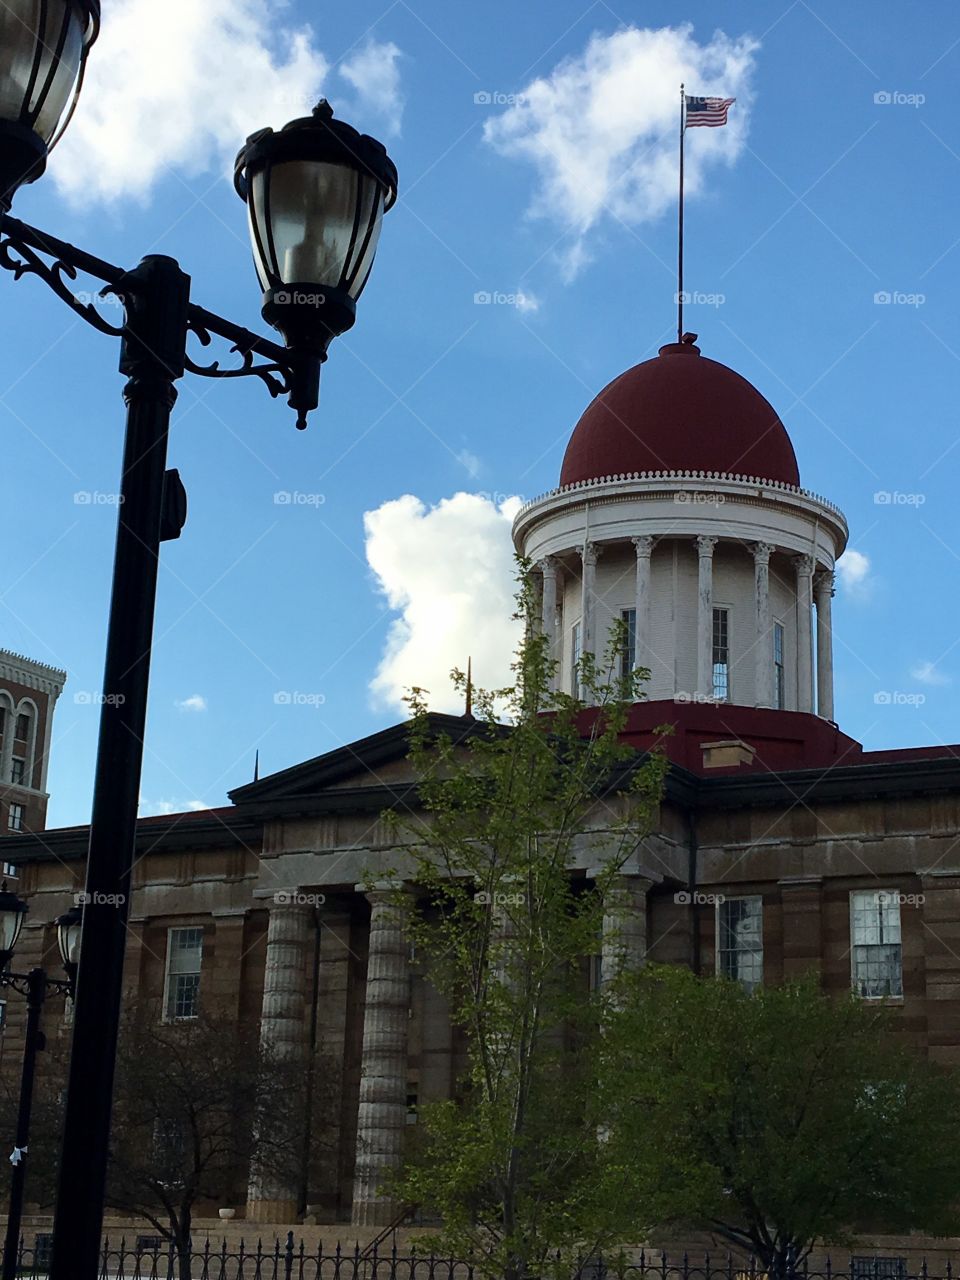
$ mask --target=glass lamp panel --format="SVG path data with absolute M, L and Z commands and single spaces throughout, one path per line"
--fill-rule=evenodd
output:
M 9 954 L 15 949 L 25 914 L 23 910 L 6 903 L 0 903 L 0 952 Z M 9 900 L 13 895 L 3 895 Z
M 314 161 L 288 161 L 273 166 L 270 183 L 270 214 L 279 275 L 283 284 L 310 284 L 333 287 L 340 285 L 352 242 L 358 193 L 358 173 L 346 166 Z
M 251 241 L 255 265 L 262 290 L 265 291 L 279 282 L 276 276 L 276 264 L 271 261 L 269 255 L 268 223 L 266 213 L 266 170 L 261 170 L 252 177 L 250 184 L 249 207 L 249 217 Z
M 78 964 L 81 929 L 81 921 L 78 919 L 60 924 L 58 931 L 58 943 L 62 961 L 66 964 Z
M 64 4 L 63 0 L 47 0 L 46 7 L 49 13 L 37 85 L 30 110 L 35 131 L 48 142 L 53 139 L 74 95 L 80 71 L 83 54 L 84 15 L 77 5 L 72 3 Z
M 19 122 L 30 126 L 47 142 L 51 141 L 74 93 L 83 55 L 83 39 L 86 21 L 83 11 L 71 0 L 7 0 L 0 8 L 0 119 Z
M 366 215 L 360 226 L 355 253 L 360 255 L 356 268 L 351 270 L 351 280 L 349 286 L 349 294 L 356 300 L 362 291 L 371 270 L 376 252 L 382 224 L 383 210 L 383 189 L 373 178 L 365 178 L 364 185 L 372 195 Z

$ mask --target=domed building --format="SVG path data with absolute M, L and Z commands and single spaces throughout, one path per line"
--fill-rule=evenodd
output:
M 605 652 L 614 623 L 623 621 L 628 642 L 612 658 L 622 669 L 649 669 L 646 696 L 630 710 L 625 737 L 640 750 L 659 741 L 671 760 L 654 829 L 623 869 L 617 900 L 631 961 L 684 964 L 700 975 L 723 974 L 751 988 L 814 972 L 825 990 L 885 1004 L 895 1032 L 940 1062 L 960 1065 L 960 746 L 867 752 L 834 722 L 832 599 L 835 566 L 847 543 L 847 524 L 837 506 L 803 488 L 789 433 L 762 392 L 684 338 L 610 382 L 586 409 L 570 437 L 557 488 L 524 505 L 513 524 L 516 547 L 538 567 L 542 616 L 563 691 L 575 692 L 578 655 Z M 372 1239 L 405 1219 L 383 1181 L 401 1161 L 419 1103 L 453 1097 L 465 1065 L 465 1035 L 417 962 L 376 873 L 395 874 L 399 854 L 384 809 L 418 804 L 403 723 L 233 790 L 224 808 L 141 819 L 124 970 L 126 992 L 158 1003 L 165 1019 L 192 1018 L 204 1007 L 249 1025 L 270 1048 L 308 1060 L 327 1091 L 322 1150 L 306 1152 L 302 1170 L 234 1188 L 244 1221 L 223 1225 L 208 1204 L 210 1232 L 250 1234 L 250 1220 L 301 1231 L 312 1249 L 323 1223 L 351 1221 L 350 1239 Z M 56 962 L 56 921 L 82 886 L 89 829 L 76 827 L 7 837 L 5 856 L 21 869 L 19 890 L 31 905 L 17 953 L 20 967 Z M 871 1236 L 880 1274 L 903 1275 L 932 1242 Z M 603 819 L 572 858 L 570 873 L 587 884 L 597 875 L 594 837 L 603 840 Z M 471 716 L 435 716 L 435 727 L 462 743 L 479 730 Z M 598 939 L 594 981 L 610 961 L 613 932 Z M 19 1007 L 6 1034 L 22 1032 Z M 18 1055 L 10 1049 L 3 1070 L 15 1071 Z
M 628 639 L 620 658 L 623 669 L 648 669 L 647 702 L 631 719 L 631 733 L 640 740 L 665 719 L 664 702 L 679 730 L 666 749 L 688 765 L 698 734 L 740 740 L 774 768 L 835 748 L 834 711 L 831 608 L 835 564 L 847 544 L 847 524 L 837 506 L 801 487 L 796 457 L 786 428 L 764 396 L 731 368 L 704 356 L 692 340 L 665 345 L 656 357 L 629 369 L 604 388 L 583 413 L 567 445 L 558 488 L 524 505 L 513 524 L 516 549 L 538 567 L 542 586 L 542 619 L 564 692 L 577 693 L 576 669 L 581 653 L 606 654 L 614 622 L 624 622 Z

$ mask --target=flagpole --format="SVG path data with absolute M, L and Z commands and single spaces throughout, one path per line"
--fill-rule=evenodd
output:
M 683 331 L 683 242 L 684 220 L 684 144 L 685 122 L 685 92 L 683 83 L 680 85 L 680 134 L 679 141 L 680 153 L 679 176 L 678 227 L 678 292 L 677 296 L 678 306 L 677 341 L 681 342 Z

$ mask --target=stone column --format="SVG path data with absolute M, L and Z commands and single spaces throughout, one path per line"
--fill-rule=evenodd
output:
M 648 535 L 632 538 L 636 553 L 635 620 L 635 668 L 651 667 L 650 633 L 651 623 L 651 560 L 654 538 Z
M 547 642 L 547 658 L 555 661 L 558 656 L 557 647 L 557 612 L 558 566 L 555 557 L 549 556 L 541 560 L 542 585 L 541 628 Z M 555 679 L 550 685 L 555 686 Z
M 611 884 L 605 901 L 602 931 L 601 982 L 605 985 L 623 970 L 636 970 L 646 962 L 647 942 L 647 894 L 653 883 L 648 877 L 625 873 L 617 876 Z M 600 872 L 596 870 L 591 873 L 595 878 Z
M 810 556 L 802 555 L 795 558 L 797 581 L 797 616 L 798 620 L 797 639 L 798 670 L 797 674 L 798 710 L 805 712 L 813 712 L 812 586 L 813 562 Z
M 595 584 L 597 559 L 599 554 L 599 549 L 596 543 L 585 543 L 581 551 L 582 571 L 581 616 L 581 653 L 595 654 L 596 632 Z
M 775 547 L 765 543 L 756 543 L 753 547 L 755 570 L 755 600 L 756 622 L 755 653 L 755 704 L 759 707 L 774 707 L 774 658 L 771 634 L 769 596 L 769 559 Z
M 713 699 L 713 556 L 717 538 L 702 535 L 697 538 L 698 558 L 697 673 L 697 694 L 702 698 Z
M 828 570 L 817 574 L 815 580 L 815 597 L 817 616 L 817 712 L 821 717 L 833 721 L 834 714 L 832 623 L 832 599 L 834 592 L 834 574 Z
M 260 1031 L 261 1046 L 285 1061 L 304 1057 L 306 1049 L 307 952 L 315 930 L 313 906 L 297 901 L 302 896 L 295 890 L 277 893 L 270 904 Z M 295 1177 L 281 1178 L 252 1168 L 247 1205 L 247 1219 L 263 1222 L 292 1222 L 296 1214 L 299 1191 Z
M 410 978 L 409 943 L 404 930 L 404 917 L 409 906 L 396 885 L 380 884 L 370 891 L 364 886 L 356 886 L 371 902 L 371 914 L 365 1000 L 362 1058 L 352 1216 L 353 1226 L 384 1226 L 396 1216 L 398 1204 L 380 1187 L 386 1175 L 396 1170 L 402 1161 L 405 1138 Z

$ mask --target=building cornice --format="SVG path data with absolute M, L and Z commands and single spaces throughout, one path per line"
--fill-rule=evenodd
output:
M 67 678 L 66 671 L 52 667 L 11 651 L 0 649 L 0 679 L 10 681 L 46 694 L 54 701 L 59 697 Z

